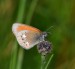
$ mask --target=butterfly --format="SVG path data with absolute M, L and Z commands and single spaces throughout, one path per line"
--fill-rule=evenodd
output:
M 14 23 L 12 26 L 12 31 L 16 38 L 20 46 L 21 46 L 25 49 L 29 49 L 33 47 L 39 43 L 44 42 L 42 41 L 46 41 L 44 40 L 47 35 L 47 33 L 45 32 L 43 32 L 36 28 L 25 24 L 18 23 Z

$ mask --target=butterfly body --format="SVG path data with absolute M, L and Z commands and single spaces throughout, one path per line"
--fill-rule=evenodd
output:
M 44 39 L 44 38 L 41 31 L 38 29 L 31 26 L 30 26 L 23 24 L 18 23 L 14 23 L 12 27 L 12 30 L 20 46 L 21 46 L 26 49 L 30 49 L 31 48 L 37 44 L 45 40 Z

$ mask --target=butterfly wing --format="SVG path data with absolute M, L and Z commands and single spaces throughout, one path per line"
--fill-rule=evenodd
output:
M 17 40 L 20 45 L 21 46 L 26 49 L 30 49 L 31 48 L 40 42 L 41 41 L 37 38 L 40 36 L 41 32 L 40 30 L 31 26 L 30 26 L 23 24 L 15 23 L 14 25 L 13 23 L 12 30 L 13 32 L 16 37 Z

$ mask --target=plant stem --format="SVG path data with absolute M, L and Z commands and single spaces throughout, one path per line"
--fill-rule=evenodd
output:
M 23 60 L 23 49 L 21 48 L 18 50 L 18 45 L 17 45 L 17 42 L 15 41 L 14 46 L 13 46 L 13 51 L 12 50 L 13 53 L 11 58 L 11 61 L 10 61 L 10 69 L 21 69 L 21 66 L 22 66 L 22 60 Z M 20 4 L 19 4 L 18 15 L 16 20 L 16 22 L 22 22 L 23 21 L 23 16 L 25 11 L 26 0 L 20 0 L 20 2 L 19 2 Z M 18 52 L 19 51 L 19 52 Z
M 23 20 L 23 16 L 25 12 L 26 4 L 26 0 L 20 0 L 19 4 L 20 2 L 19 7 L 17 20 L 18 22 L 22 22 Z M 23 48 L 20 47 L 18 51 L 17 63 L 16 68 L 17 69 L 21 69 L 22 65 L 23 57 L 24 55 Z
M 26 23 L 29 24 L 31 21 L 31 19 L 36 7 L 39 0 L 33 0 L 30 6 L 26 19 Z
M 22 48 L 19 48 L 19 50 L 18 50 L 17 43 L 15 42 L 15 45 L 14 46 L 16 46 L 14 47 L 15 49 L 13 50 L 14 53 L 13 53 L 13 57 L 11 58 L 11 62 L 10 62 L 10 69 L 21 69 L 21 66 L 22 66 L 22 61 L 23 61 L 23 55 L 25 55 L 23 54 L 23 49 Z M 23 16 L 25 12 L 25 8 L 26 7 L 25 4 L 26 4 L 26 0 L 20 0 L 20 4 L 19 4 L 18 16 L 17 16 L 17 19 L 16 22 L 22 22 L 23 21 Z M 33 0 L 29 9 L 29 12 L 28 12 L 27 19 L 26 19 L 26 24 L 28 24 L 29 26 L 30 22 L 31 22 L 31 18 L 33 14 L 34 13 L 35 7 L 36 7 L 37 3 L 38 0 Z M 18 51 L 18 54 L 17 54 L 17 51 Z M 16 48 L 15 47 L 16 47 Z
M 49 60 L 46 65 L 45 68 L 46 69 L 47 69 L 54 55 L 55 54 L 52 54 L 49 59 Z
M 16 69 L 21 69 L 23 60 L 24 53 L 22 48 L 19 48 L 18 55 L 18 57 Z
M 45 56 L 42 55 L 41 58 L 41 69 L 44 69 L 45 61 Z
M 23 61 L 23 49 L 22 48 L 19 49 L 19 51 L 18 51 L 18 60 L 17 60 L 17 66 L 16 69 L 21 69 L 21 66 L 22 66 L 22 61 Z M 22 9 L 19 11 L 19 13 L 18 13 L 19 15 L 18 15 L 18 18 L 20 15 L 21 17 L 19 18 L 20 20 L 17 19 L 18 21 L 21 21 L 22 20 L 23 14 L 24 13 L 24 9 L 23 9 L 25 6 L 23 4 L 25 4 L 26 1 L 24 2 L 24 0 L 22 2 L 24 3 L 21 3 L 22 4 L 20 8 L 22 7 Z M 29 17 L 32 17 L 32 15 L 29 14 L 33 14 L 35 8 L 32 7 L 29 8 L 30 9 L 29 12 L 27 16 L 28 16 L 28 19 L 26 19 L 26 22 L 28 22 L 28 23 L 25 23 L 29 25 L 31 20 Z M 34 4 L 36 1 L 35 0 L 34 1 L 33 0 L 31 6 L 34 6 Z M 31 12 L 31 10 L 33 11 Z M 35 2 L 34 1 L 35 1 Z M 29 22 L 28 21 L 29 21 Z
M 23 21 L 23 17 L 25 12 L 26 4 L 26 0 L 20 0 L 19 5 L 18 13 L 17 20 L 15 21 L 20 22 L 22 22 Z
M 10 65 L 9 69 L 16 69 L 16 65 L 17 57 L 16 59 L 17 55 L 17 45 L 16 41 L 14 41 L 14 45 L 12 46 L 14 46 L 12 50 L 11 56 Z

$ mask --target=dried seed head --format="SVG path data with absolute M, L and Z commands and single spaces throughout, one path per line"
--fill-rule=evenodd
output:
M 42 55 L 46 55 L 46 54 L 51 52 L 52 50 L 52 44 L 48 41 L 44 41 L 40 43 L 37 45 L 38 52 L 42 54 Z

